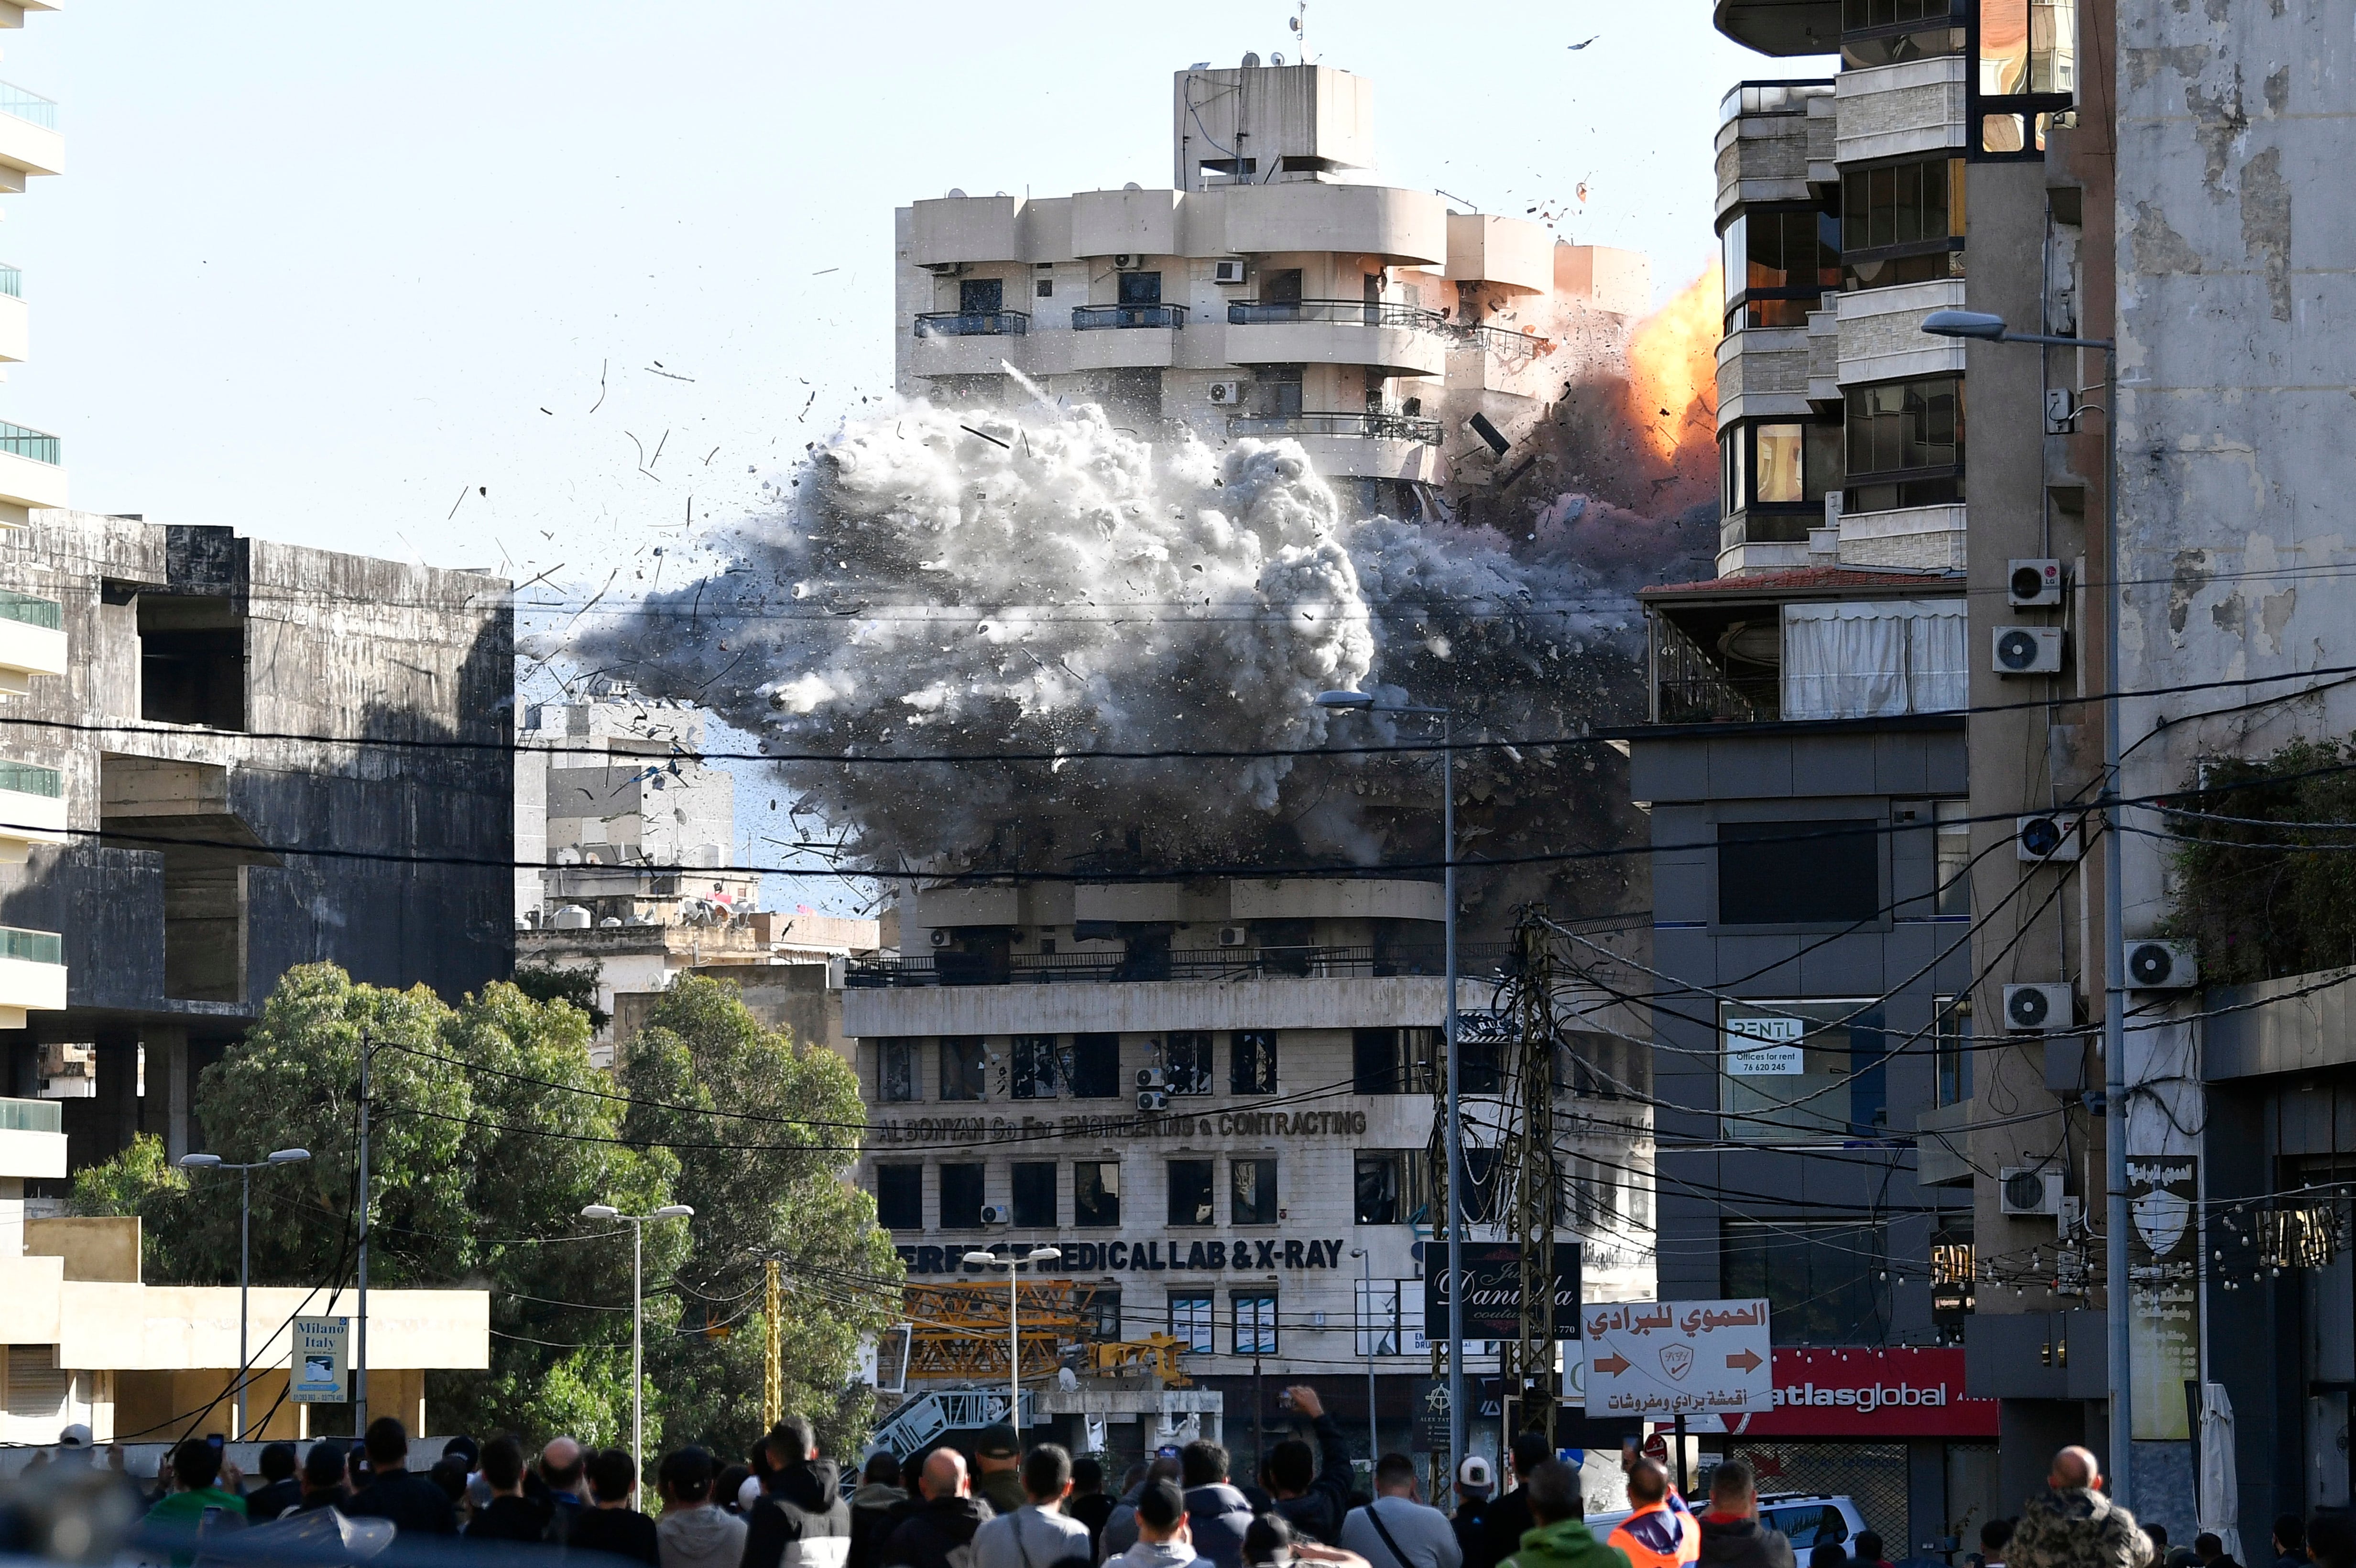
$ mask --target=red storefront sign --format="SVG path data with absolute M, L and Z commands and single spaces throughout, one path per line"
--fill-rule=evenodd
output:
M 1779 1348 L 1773 1351 L 1774 1410 L 1719 1417 L 1728 1432 L 1753 1437 L 1997 1437 L 2000 1410 L 1997 1401 L 1965 1398 L 1965 1352 L 1961 1348 L 1833 1349 Z

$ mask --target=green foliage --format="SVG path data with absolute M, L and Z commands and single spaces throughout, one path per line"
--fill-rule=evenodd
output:
M 2185 837 L 2174 854 L 2177 899 L 2165 933 L 2197 944 L 2202 980 L 2232 985 L 2356 964 L 2356 831 L 2297 824 L 2356 822 L 2356 744 L 2297 741 L 2261 760 L 2220 760 L 2208 765 L 2204 788 L 2176 798 L 2172 805 L 2208 816 L 2169 816 L 2169 829 Z
M 648 1368 L 664 1391 L 666 1430 L 694 1434 L 717 1453 L 742 1453 L 758 1433 L 762 1381 L 764 1260 L 780 1257 L 787 1285 L 782 1330 L 787 1405 L 812 1417 L 830 1453 L 854 1452 L 872 1419 L 872 1394 L 848 1392 L 861 1339 L 893 1320 L 886 1301 L 902 1273 L 887 1237 L 875 1227 L 872 1197 L 846 1181 L 865 1115 L 854 1071 L 838 1054 L 760 1028 L 733 982 L 687 976 L 667 991 L 618 1062 L 618 1080 L 634 1101 L 622 1124 L 626 1139 L 670 1148 L 680 1161 L 676 1200 L 694 1207 L 693 1249 L 679 1277 L 689 1326 L 716 1328 L 649 1342 Z
M 564 1001 L 580 1009 L 589 1019 L 593 1031 L 604 1029 L 612 1016 L 595 1004 L 602 966 L 594 960 L 581 966 L 566 966 L 549 960 L 523 960 L 514 965 L 511 984 L 536 1002 Z

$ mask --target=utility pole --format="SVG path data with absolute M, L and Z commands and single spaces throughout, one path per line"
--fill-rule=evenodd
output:
M 781 1361 L 781 1265 L 779 1260 L 771 1257 L 765 1264 L 765 1348 L 762 1419 L 764 1431 L 772 1427 L 783 1415 Z
M 1507 1131 L 1506 1166 L 1514 1197 L 1514 1229 L 1519 1241 L 1520 1336 L 1511 1373 L 1517 1380 L 1522 1428 L 1539 1427 L 1552 1440 L 1556 1425 L 1555 1340 L 1555 1236 L 1558 1186 L 1553 1106 L 1557 1025 L 1552 1005 L 1552 950 L 1543 906 L 1529 905 L 1517 912 L 1515 933 L 1518 981 L 1515 1060 L 1508 1066 L 1514 1076 L 1515 1115 Z M 1542 1416 L 1532 1420 L 1534 1405 Z
M 369 1421 L 368 1336 L 369 1243 L 370 1197 L 369 1146 L 369 1113 L 371 1040 L 364 1030 L 359 1039 L 358 1115 L 358 1184 L 357 1313 L 353 1385 L 355 1437 L 364 1436 Z

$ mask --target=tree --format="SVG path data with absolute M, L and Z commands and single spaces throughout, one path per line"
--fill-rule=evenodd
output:
M 593 1030 L 603 1029 L 612 1017 L 595 1004 L 603 965 L 594 960 L 577 966 L 562 965 L 550 959 L 519 961 L 512 970 L 512 983 L 527 996 L 537 1001 L 565 1000 L 578 1008 L 589 1019 Z
M 619 1058 L 617 1080 L 631 1100 L 621 1125 L 626 1142 L 671 1153 L 679 1162 L 676 1200 L 693 1206 L 692 1248 L 678 1276 L 689 1331 L 649 1340 L 648 1364 L 663 1392 L 665 1430 L 694 1434 L 718 1452 L 741 1453 L 758 1434 L 763 1367 L 765 1260 L 780 1258 L 788 1288 L 781 1321 L 786 1406 L 812 1417 L 828 1453 L 855 1452 L 872 1420 L 872 1393 L 851 1383 L 860 1342 L 896 1318 L 900 1263 L 874 1220 L 873 1198 L 845 1179 L 858 1151 L 865 1115 L 854 1071 L 835 1052 L 760 1027 L 734 982 L 684 976 L 661 997 Z

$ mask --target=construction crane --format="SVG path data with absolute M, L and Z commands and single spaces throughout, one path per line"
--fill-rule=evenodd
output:
M 904 1312 L 911 1326 L 909 1375 L 913 1378 L 1006 1379 L 1009 1375 L 1008 1289 L 994 1281 L 940 1285 L 910 1285 L 904 1287 Z M 1052 1376 L 1062 1364 L 1063 1346 L 1081 1338 L 1096 1285 L 1066 1280 L 1021 1281 L 1019 1307 L 1023 1376 Z

